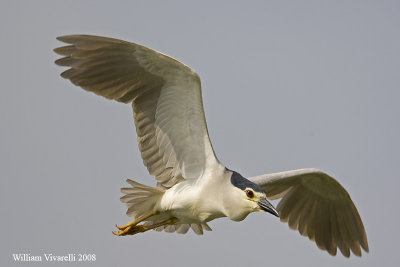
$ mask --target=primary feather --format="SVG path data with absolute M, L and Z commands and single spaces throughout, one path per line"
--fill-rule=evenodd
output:
M 154 175 L 160 187 L 169 188 L 184 179 L 199 178 L 207 166 L 218 164 L 208 134 L 202 102 L 200 79 L 194 71 L 185 65 L 165 55 L 140 45 L 110 38 L 86 35 L 70 35 L 56 38 L 70 45 L 53 50 L 64 57 L 56 61 L 58 65 L 71 67 L 60 75 L 70 80 L 74 84 L 104 97 L 125 103 L 132 103 L 139 146 L 143 160 L 151 175 Z
M 334 179 L 328 175 L 316 169 L 299 169 L 301 170 L 287 171 L 278 173 L 268 174 L 250 178 L 250 180 L 264 188 L 267 193 L 268 198 L 273 199 L 282 198 L 277 207 L 280 214 L 280 220 L 289 224 L 290 228 L 297 229 L 304 236 L 308 236 L 310 240 L 314 240 L 320 249 L 326 250 L 332 255 L 336 255 L 338 247 L 344 256 L 349 257 L 351 250 L 356 256 L 361 256 L 361 252 L 360 245 L 365 251 L 369 251 L 366 233 L 362 221 L 354 204 L 346 190 Z

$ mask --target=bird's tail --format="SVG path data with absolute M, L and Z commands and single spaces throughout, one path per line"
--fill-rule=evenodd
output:
M 161 198 L 164 194 L 165 190 L 144 185 L 129 179 L 127 179 L 127 183 L 128 183 L 133 187 L 127 188 L 121 188 L 121 192 L 125 194 L 124 196 L 120 198 L 121 202 L 125 203 L 128 207 L 126 214 L 129 216 L 136 218 L 154 209 L 157 203 Z

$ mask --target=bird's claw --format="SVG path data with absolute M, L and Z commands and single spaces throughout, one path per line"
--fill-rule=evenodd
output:
M 126 224 L 125 226 L 120 226 L 116 224 L 116 226 L 115 224 L 116 228 L 120 229 L 118 230 L 123 230 L 127 228 Z
M 113 231 L 112 233 L 115 235 L 119 236 L 132 235 L 143 232 L 144 232 L 150 229 L 149 228 L 145 226 L 141 225 L 129 226 L 120 226 L 116 225 L 116 226 L 120 231 Z

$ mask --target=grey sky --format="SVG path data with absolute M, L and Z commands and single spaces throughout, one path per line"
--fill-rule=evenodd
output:
M 96 253 L 96 266 L 292 266 L 399 266 L 398 248 L 400 217 L 398 205 L 398 180 L 400 122 L 399 92 L 400 76 L 400 6 L 398 1 L 251 1 L 126 1 L 0 1 L 0 70 L 2 83 L 0 103 L 0 207 L 2 236 L 0 242 L 0 266 L 28 266 L 13 262 L 12 253 L 29 253 L 33 255 L 79 253 Z M 220 219 L 209 223 L 213 230 L 200 237 L 191 232 L 185 235 L 150 232 L 127 238 L 118 238 L 111 234 L 115 224 L 128 223 L 124 205 L 119 202 L 119 188 L 125 186 L 125 178 L 131 178 L 149 185 L 156 184 L 143 165 L 138 151 L 130 106 L 109 101 L 74 86 L 59 76 L 63 69 L 53 63 L 57 56 L 51 50 L 61 45 L 56 36 L 76 33 L 86 33 L 118 38 L 144 45 L 170 55 L 196 70 L 202 79 L 203 97 L 210 137 L 217 155 L 222 163 L 246 176 L 306 167 L 320 168 L 333 176 L 348 190 L 360 213 L 367 231 L 370 253 L 358 258 L 331 257 L 274 217 L 265 213 L 252 214 L 241 223 Z

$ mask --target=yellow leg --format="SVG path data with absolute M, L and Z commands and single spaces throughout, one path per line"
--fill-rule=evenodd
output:
M 149 211 L 136 219 L 123 226 L 116 225 L 116 227 L 122 232 L 119 232 L 113 231 L 114 234 L 119 233 L 123 234 L 124 233 L 128 231 L 129 231 L 130 228 L 136 225 L 142 221 L 156 214 L 152 211 Z
M 165 221 L 160 222 L 152 225 L 136 225 L 130 226 L 122 231 L 119 232 L 115 231 L 112 233 L 119 236 L 132 235 L 150 230 L 151 230 L 164 225 L 171 225 L 176 223 L 177 221 L 177 219 L 176 218 L 172 218 Z

